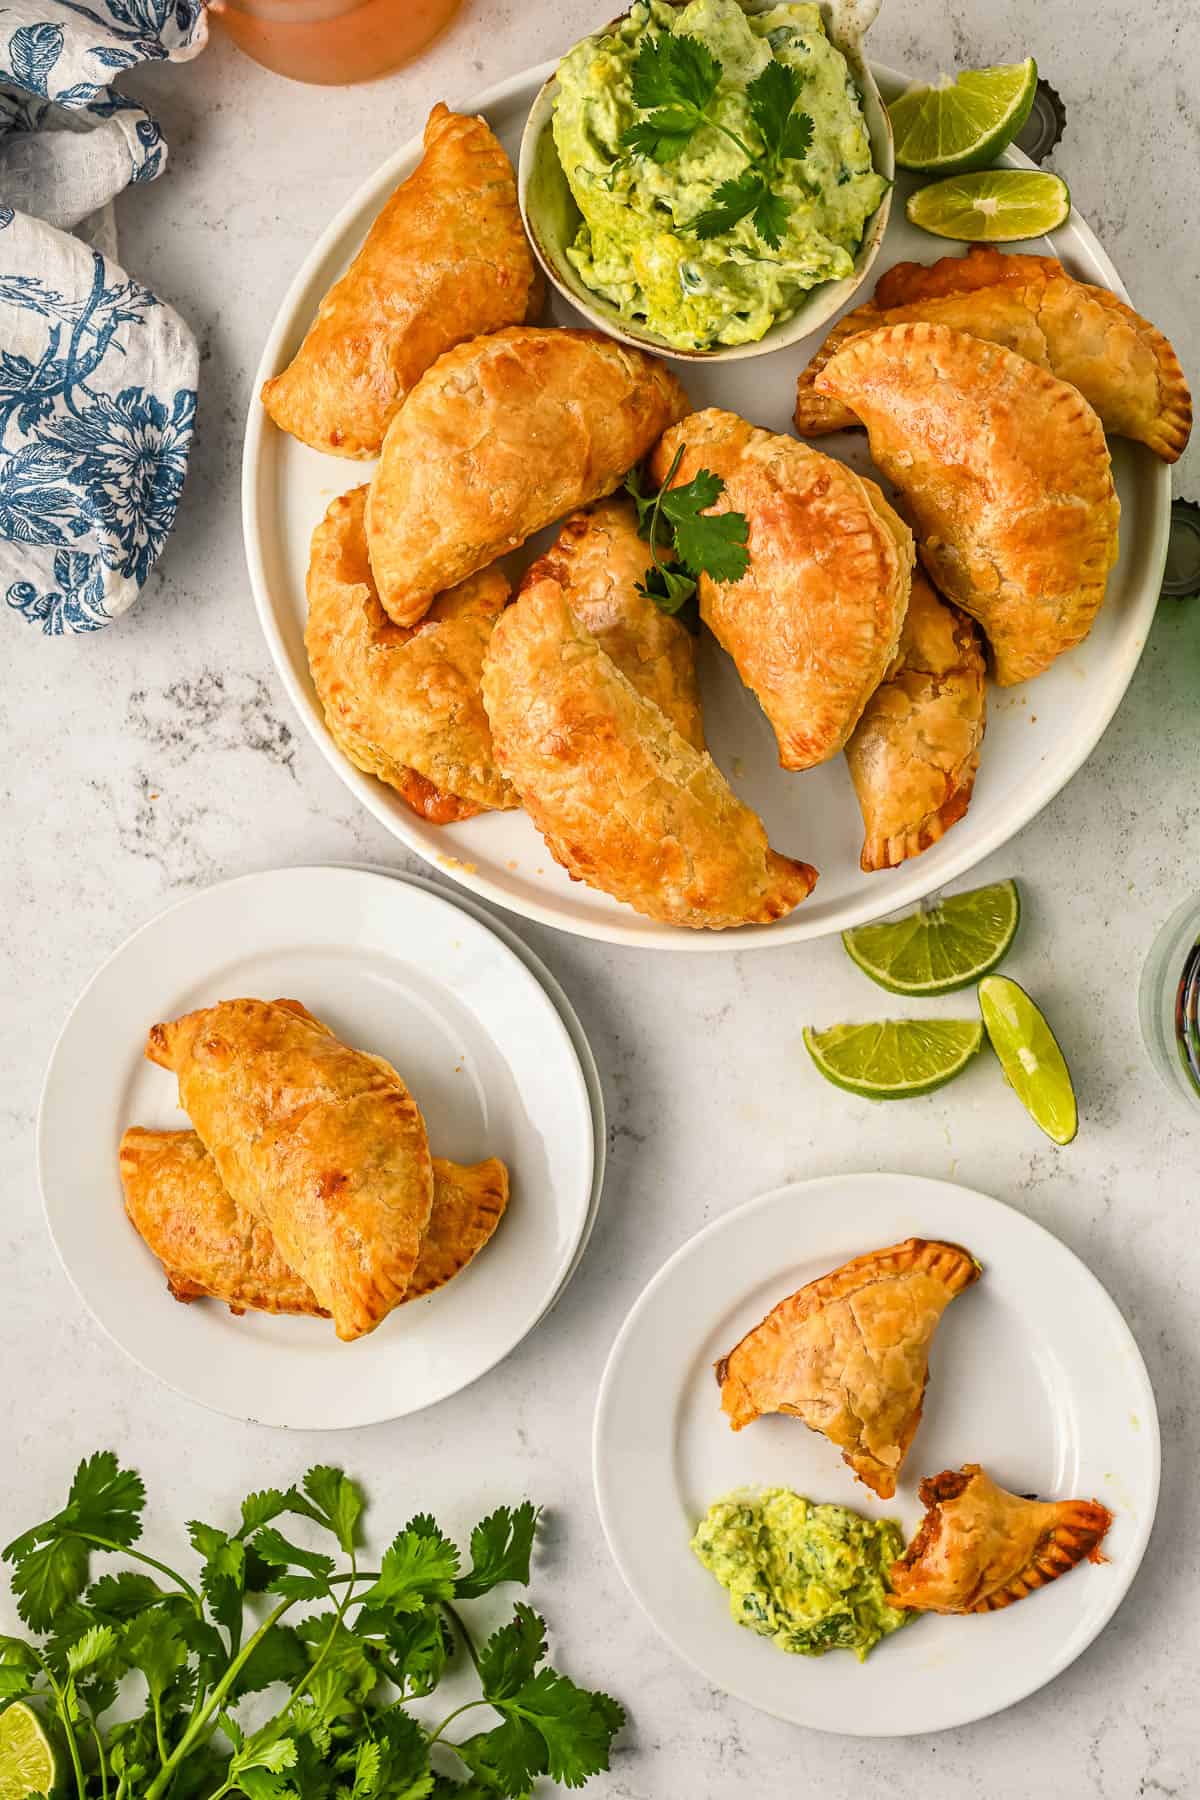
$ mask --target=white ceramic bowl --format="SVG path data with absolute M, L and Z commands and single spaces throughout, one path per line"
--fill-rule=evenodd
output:
M 850 301 L 869 273 L 884 239 L 892 196 L 891 185 L 867 224 L 851 276 L 815 286 L 791 316 L 775 324 L 756 342 L 703 350 L 679 349 L 654 332 L 632 326 L 608 301 L 584 285 L 565 254 L 576 234 L 581 218 L 557 155 L 551 125 L 558 89 L 557 75 L 551 75 L 535 97 L 521 141 L 518 169 L 518 193 L 526 230 L 545 275 L 570 304 L 598 328 L 628 345 L 693 361 L 737 360 L 764 354 L 795 344 L 823 326 Z M 861 52 L 861 38 L 878 9 L 878 0 L 819 0 L 828 35 L 846 57 L 860 91 L 875 169 L 891 182 L 894 177 L 894 151 L 890 120 L 870 65 Z M 766 11 L 779 0 L 753 0 L 747 11 Z

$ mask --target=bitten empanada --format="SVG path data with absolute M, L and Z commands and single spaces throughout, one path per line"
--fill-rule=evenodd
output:
M 907 605 L 914 557 L 912 535 L 873 483 L 808 446 L 749 424 L 735 414 L 711 408 L 689 416 L 665 434 L 650 460 L 651 478 L 662 484 L 681 445 L 684 451 L 673 482 L 682 486 L 704 468 L 724 479 L 724 489 L 710 512 L 737 511 L 747 518 L 749 565 L 742 579 L 730 583 L 700 576 L 699 592 L 701 616 L 734 661 L 745 684 L 753 690 L 776 734 L 781 766 L 792 771 L 810 768 L 840 752 L 895 654 Z
M 795 425 L 802 435 L 813 436 L 859 425 L 858 416 L 841 400 L 814 385 L 823 366 L 858 332 L 918 320 L 945 325 L 1010 349 L 1079 389 L 1109 432 L 1142 442 L 1165 461 L 1175 462 L 1188 442 L 1192 417 L 1191 395 L 1175 352 L 1167 338 L 1109 290 L 1073 279 L 1057 259 L 1006 253 L 991 246 L 972 245 L 964 257 L 948 256 L 930 266 L 909 262 L 896 264 L 881 277 L 872 302 L 843 315 L 798 379 Z
M 680 735 L 664 712 L 637 690 L 574 615 L 559 583 L 547 576 L 525 590 L 496 625 L 485 661 L 483 687 L 497 759 L 555 859 L 571 874 L 655 919 L 680 927 L 717 929 L 778 919 L 806 897 L 816 878 L 814 869 L 770 850 L 761 820 L 737 799 L 711 758 Z
M 367 501 L 366 520 L 371 562 L 383 607 L 398 625 L 415 624 L 436 596 L 518 546 L 535 532 L 574 509 L 612 492 L 667 427 L 689 409 L 686 394 L 665 364 L 592 331 L 516 327 L 460 345 L 439 359 L 413 388 L 388 431 Z
M 967 1464 L 959 1471 L 948 1470 L 921 1482 L 919 1496 L 928 1513 L 907 1551 L 891 1566 L 889 1603 L 895 1607 L 954 1614 L 997 1610 L 1017 1601 L 1069 1571 L 1085 1558 L 1102 1562 L 1099 1547 L 1113 1519 L 1108 1510 L 1096 1501 L 1039 1502 L 1011 1494 L 995 1484 L 979 1465 Z
M 786 1297 L 716 1365 L 722 1407 L 735 1431 L 767 1413 L 794 1414 L 837 1446 L 857 1478 L 885 1500 L 894 1496 L 897 1477 L 919 1423 L 927 1381 L 930 1344 L 947 1304 L 980 1276 L 979 1266 L 967 1251 L 953 1244 L 913 1238 L 893 1247 L 863 1255 Z
M 410 388 L 443 352 L 472 337 L 538 317 L 545 288 L 522 227 L 512 168 L 502 146 L 482 118 L 455 114 L 439 103 L 426 122 L 423 160 L 385 203 L 350 267 L 323 298 L 314 321 L 290 365 L 263 385 L 262 403 L 277 425 L 317 450 L 359 459 L 377 455 L 389 424 Z
M 225 1302 L 236 1315 L 246 1310 L 328 1317 L 310 1287 L 285 1262 L 268 1227 L 235 1202 L 224 1187 L 212 1157 L 194 1131 L 154 1131 L 133 1127 L 122 1135 L 119 1157 L 126 1211 L 136 1230 L 163 1266 L 170 1292 L 182 1302 L 206 1296 Z M 400 1304 L 432 1292 L 460 1272 L 492 1235 L 508 1203 L 508 1175 L 504 1164 L 494 1157 L 471 1167 L 433 1158 L 433 1204 L 414 1272 Z
M 967 615 L 940 599 L 922 573 L 916 572 L 896 662 L 870 700 L 844 751 L 863 816 L 865 835 L 860 866 L 867 872 L 894 867 L 926 850 L 966 813 L 970 802 L 986 720 L 985 662 L 976 627 Z
M 381 607 L 368 560 L 363 518 L 366 486 L 335 498 L 313 536 L 307 580 L 308 612 L 305 640 L 311 674 L 332 738 L 351 762 L 396 789 L 415 812 L 438 824 L 517 805 L 515 796 L 496 768 L 480 688 L 483 658 L 494 622 L 508 602 L 509 584 L 497 566 L 479 572 L 436 600 L 417 627 L 394 626 Z
M 307 1282 L 345 1340 L 372 1330 L 405 1295 L 413 1276 L 432 1207 L 433 1174 L 424 1121 L 403 1080 L 383 1058 L 352 1050 L 296 1002 L 241 999 L 219 1003 L 150 1029 L 145 1055 L 177 1076 L 180 1102 L 211 1155 L 229 1196 L 268 1227 L 286 1263 Z
M 693 635 L 677 618 L 664 613 L 638 588 L 652 565 L 651 549 L 638 533 L 636 509 L 629 498 L 616 495 L 568 518 L 551 549 L 523 576 L 522 591 L 547 576 L 559 583 L 574 615 L 639 692 L 663 711 L 683 737 L 697 749 L 705 749 Z
M 1119 508 L 1101 421 L 1078 391 L 1019 355 L 946 326 L 919 322 L 888 327 L 853 337 L 816 378 L 816 387 L 847 402 L 866 425 L 873 459 L 900 491 L 912 519 L 921 559 L 940 591 L 979 620 L 992 648 L 994 679 L 1007 686 L 1036 676 L 1087 636 L 1104 596 L 1108 572 L 1116 560 Z

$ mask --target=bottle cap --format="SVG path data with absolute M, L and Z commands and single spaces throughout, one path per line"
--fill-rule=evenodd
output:
M 1039 78 L 1033 103 L 1028 118 L 1015 139 L 1016 146 L 1038 165 L 1043 164 L 1060 140 L 1066 127 L 1066 112 L 1062 99 L 1050 83 L 1043 78 Z
M 1200 505 L 1190 500 L 1176 499 L 1172 504 L 1169 543 L 1161 591 L 1162 595 L 1179 599 L 1200 596 Z

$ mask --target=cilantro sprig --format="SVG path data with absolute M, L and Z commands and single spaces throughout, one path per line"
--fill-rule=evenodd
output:
M 722 478 L 703 468 L 689 482 L 671 486 L 685 451 L 682 443 L 677 449 L 661 488 L 651 496 L 643 493 L 639 469 L 630 470 L 624 484 L 637 506 L 640 534 L 650 546 L 653 561 L 645 581 L 637 586 L 664 613 L 677 614 L 695 594 L 701 573 L 718 582 L 736 582 L 745 574 L 749 562 L 747 517 L 738 512 L 708 513 L 725 489 Z M 664 561 L 660 549 L 668 552 Z
M 779 250 L 787 224 L 788 203 L 777 190 L 785 161 L 801 162 L 812 144 L 813 124 L 810 115 L 795 110 L 805 79 L 800 71 L 773 58 L 744 90 L 757 141 L 751 144 L 724 122 L 715 107 L 723 66 L 702 41 L 690 35 L 665 32 L 643 38 L 632 72 L 632 98 L 644 116 L 622 132 L 621 147 L 665 165 L 679 158 L 701 126 L 710 126 L 731 141 L 746 158 L 746 169 L 715 187 L 708 204 L 687 226 L 701 239 L 715 238 L 749 216 L 759 236 L 773 249 Z
M 17 1610 L 30 1636 L 0 1636 L 0 1707 L 27 1697 L 53 1718 L 70 1761 L 66 1793 L 78 1800 L 374 1800 L 526 1800 L 541 1775 L 573 1788 L 609 1766 L 610 1745 L 625 1713 L 609 1696 L 583 1689 L 547 1663 L 547 1623 L 526 1603 L 478 1646 L 461 1608 L 506 1582 L 528 1583 L 539 1513 L 528 1501 L 491 1512 L 471 1532 L 467 1567 L 456 1544 L 428 1514 L 417 1514 L 396 1534 L 373 1571 L 358 1567 L 364 1492 L 343 1470 L 319 1464 L 288 1490 L 269 1489 L 247 1495 L 235 1530 L 193 1520 L 186 1528 L 199 1571 L 188 1577 L 139 1548 L 145 1495 L 141 1479 L 106 1450 L 80 1463 L 63 1509 L 6 1546 Z M 413 1707 L 431 1694 L 464 1649 L 477 1675 L 481 1694 L 432 1724 Z M 481 1707 L 493 1715 L 486 1728 L 456 1740 L 446 1733 L 461 1716 Z M 117 1554 L 141 1566 L 92 1576 L 95 1553 Z M 243 1699 L 281 1686 L 284 1698 L 266 1718 L 261 1701 L 244 1717 Z M 335 1546 L 339 1556 L 294 1540 L 315 1531 Z

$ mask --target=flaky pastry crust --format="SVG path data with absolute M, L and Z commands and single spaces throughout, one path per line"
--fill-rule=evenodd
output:
M 387 428 L 409 389 L 443 352 L 472 337 L 538 317 L 544 300 L 544 284 L 522 228 L 512 168 L 502 146 L 482 118 L 455 114 L 439 103 L 428 116 L 422 161 L 386 202 L 348 270 L 324 296 L 314 321 L 290 365 L 262 386 L 262 403 L 276 424 L 316 450 L 365 459 L 378 454 Z
M 485 662 L 483 688 L 497 759 L 556 860 L 571 874 L 664 923 L 696 929 L 771 922 L 792 910 L 811 891 L 816 871 L 770 850 L 761 820 L 737 799 L 711 758 L 680 735 L 662 709 L 643 696 L 578 621 L 557 581 L 546 576 L 525 590 L 496 626 Z
M 1075 386 L 1094 409 L 1109 432 L 1142 442 L 1166 462 L 1176 461 L 1188 442 L 1192 420 L 1192 400 L 1179 360 L 1167 337 L 1109 290 L 1073 279 L 1057 259 L 1005 253 L 992 246 L 972 245 L 964 257 L 949 256 L 930 266 L 909 262 L 896 264 L 879 280 L 873 300 L 841 318 L 798 379 L 795 424 L 802 435 L 812 436 L 856 426 L 860 421 L 848 405 L 814 385 L 823 366 L 858 332 L 917 320 L 946 325 L 1008 348 Z
M 652 479 L 663 483 L 681 444 L 685 450 L 673 481 L 680 486 L 707 468 L 726 484 L 711 512 L 739 511 L 748 521 L 749 568 L 740 581 L 723 583 L 702 574 L 699 589 L 702 618 L 734 660 L 743 681 L 753 690 L 775 732 L 782 767 L 795 770 L 811 768 L 840 752 L 895 654 L 907 605 L 914 557 L 912 535 L 874 484 L 809 446 L 751 425 L 733 413 L 712 408 L 690 415 L 664 435 L 650 462 Z
M 979 1465 L 967 1464 L 959 1471 L 947 1470 L 920 1483 L 919 1496 L 928 1513 L 910 1546 L 891 1567 L 889 1603 L 895 1607 L 955 1614 L 1000 1610 L 1061 1576 L 1083 1560 L 1103 1561 L 1099 1547 L 1113 1520 L 1109 1511 L 1097 1501 L 1040 1502 L 1015 1495 L 997 1486 Z
M 913 523 L 919 554 L 938 589 L 979 621 L 992 649 L 994 679 L 1007 686 L 1036 676 L 1087 636 L 1104 596 L 1108 572 L 1117 558 L 1119 508 L 1101 421 L 1076 389 L 1010 351 L 948 327 L 920 322 L 892 326 L 853 337 L 816 378 L 817 387 L 846 401 L 867 427 L 873 459 L 899 489 Z
M 305 640 L 310 669 L 331 736 L 352 764 L 396 789 L 413 810 L 437 824 L 516 806 L 516 797 L 495 766 L 480 687 L 483 658 L 493 625 L 509 599 L 509 585 L 500 568 L 485 569 L 436 599 L 417 627 L 396 627 L 382 610 L 368 560 L 364 524 L 365 486 L 335 498 L 313 536 L 307 580 L 308 610 Z
M 857 1478 L 884 1500 L 894 1496 L 896 1480 L 919 1423 L 927 1381 L 929 1348 L 946 1305 L 979 1277 L 979 1266 L 969 1252 L 954 1244 L 913 1238 L 892 1247 L 862 1255 L 786 1297 L 716 1365 L 722 1407 L 735 1431 L 767 1413 L 794 1414 L 837 1446 Z
M 383 607 L 401 626 L 416 623 L 436 596 L 523 543 L 533 533 L 573 510 L 613 491 L 668 426 L 688 410 L 687 395 L 665 364 L 592 331 L 515 328 L 474 339 L 441 356 L 415 386 L 389 428 L 367 502 L 366 520 L 370 557 Z
M 846 746 L 846 757 L 864 821 L 863 870 L 869 872 L 894 867 L 926 850 L 968 811 L 986 722 L 985 660 L 977 629 L 968 616 L 939 597 L 920 570 L 915 575 L 895 665 L 870 700 Z

